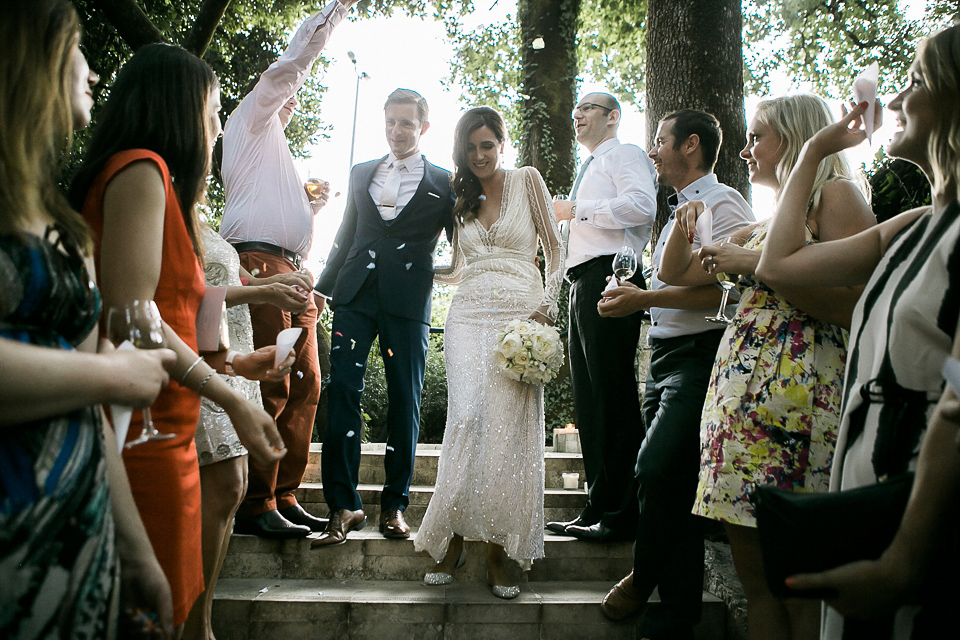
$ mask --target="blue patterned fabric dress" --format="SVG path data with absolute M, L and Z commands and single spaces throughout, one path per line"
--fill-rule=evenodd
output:
M 61 415 L 27 423 L 0 426 L 0 637 L 21 639 L 48 638 L 82 639 L 105 638 L 113 635 L 111 603 L 116 592 L 118 571 L 99 406 L 90 406 Z M 47 238 L 0 236 L 0 337 L 57 349 L 72 350 L 95 326 L 100 310 L 100 297 L 77 251 L 59 241 L 59 234 L 48 229 Z

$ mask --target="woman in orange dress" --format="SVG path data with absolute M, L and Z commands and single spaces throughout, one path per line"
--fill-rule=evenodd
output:
M 209 365 L 196 355 L 196 315 L 205 290 L 196 206 L 205 187 L 213 144 L 220 133 L 218 82 L 207 64 L 177 46 L 151 44 L 139 50 L 118 74 L 71 190 L 71 201 L 80 208 L 94 235 L 96 271 L 101 281 L 105 307 L 135 300 L 154 300 L 163 319 L 166 343 L 178 354 L 169 383 L 152 407 L 153 419 L 160 432 L 175 434 L 172 438 L 145 442 L 124 450 L 124 458 L 137 506 L 173 594 L 174 625 L 181 626 L 204 585 L 201 554 L 201 498 L 197 457 L 194 441 L 201 394 L 225 408 L 254 461 L 271 462 L 286 453 L 271 417 L 227 386 L 214 371 L 227 371 L 224 354 L 210 358 Z M 273 370 L 273 346 L 233 358 L 232 369 L 244 377 L 280 379 L 288 373 L 292 357 Z M 140 433 L 142 425 L 135 421 L 130 426 L 128 442 Z

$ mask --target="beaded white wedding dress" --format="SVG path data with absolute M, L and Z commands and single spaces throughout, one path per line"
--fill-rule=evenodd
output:
M 503 545 L 507 555 L 527 570 L 534 559 L 543 557 L 544 424 L 543 387 L 510 380 L 496 367 L 493 353 L 500 333 L 510 320 L 527 317 L 539 307 L 554 321 L 557 311 L 557 298 L 562 282 L 563 262 L 552 204 L 543 180 L 536 170 L 529 167 L 506 173 L 499 219 L 488 230 L 475 219 L 456 229 L 453 266 L 449 273 L 437 272 L 439 282 L 459 282 L 445 324 L 444 348 L 448 389 L 447 419 L 435 491 L 415 540 L 416 550 L 426 550 L 436 561 L 442 559 L 453 534 Z M 536 265 L 538 239 L 542 243 L 546 260 L 546 288 Z

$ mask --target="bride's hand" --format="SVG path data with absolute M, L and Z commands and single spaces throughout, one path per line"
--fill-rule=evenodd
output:
M 544 325 L 549 326 L 554 326 L 554 321 L 549 318 L 549 317 L 539 310 L 533 311 L 528 318 L 529 319 Z

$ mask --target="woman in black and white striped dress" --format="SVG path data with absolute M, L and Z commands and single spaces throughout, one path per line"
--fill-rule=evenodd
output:
M 867 136 L 860 123 L 867 104 L 858 105 L 837 124 L 822 130 L 806 144 L 781 196 L 782 207 L 772 225 L 757 272 L 765 280 L 794 285 L 867 285 L 854 314 L 844 394 L 844 407 L 831 484 L 832 491 L 874 484 L 896 473 L 916 468 L 928 422 L 944 390 L 941 368 L 952 347 L 960 315 L 960 207 L 957 201 L 960 182 L 960 117 L 955 106 L 960 102 L 960 26 L 941 31 L 922 42 L 909 72 L 908 86 L 889 104 L 900 127 L 887 149 L 890 155 L 914 162 L 925 172 L 932 186 L 932 206 L 912 210 L 845 240 L 807 246 L 804 239 L 805 206 L 817 165 L 824 156 L 859 143 Z M 921 597 L 922 606 L 887 608 L 884 616 L 864 622 L 843 617 L 834 608 L 826 608 L 821 638 L 941 638 L 956 633 L 952 608 L 956 585 L 943 580 Z M 919 571 L 915 581 L 929 583 L 939 571 Z M 788 586 L 813 586 L 802 577 Z M 950 558 L 943 556 L 940 565 L 949 564 Z

